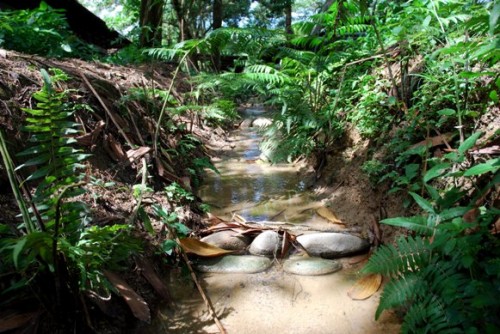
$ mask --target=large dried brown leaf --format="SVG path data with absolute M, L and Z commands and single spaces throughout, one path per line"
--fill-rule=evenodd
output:
M 466 212 L 463 217 L 463 220 L 467 223 L 472 223 L 476 221 L 479 216 L 480 212 L 479 208 L 475 207 Z
M 106 277 L 120 293 L 130 308 L 134 316 L 140 320 L 146 322 L 150 322 L 151 318 L 150 310 L 148 305 L 144 299 L 138 294 L 122 279 L 116 274 L 112 272 L 105 270 L 104 274 Z
M 321 207 L 317 209 L 316 210 L 317 214 L 329 221 L 335 224 L 344 224 L 331 210 L 326 207 Z
M 180 240 L 180 245 L 185 252 L 188 253 L 195 254 L 199 256 L 206 257 L 214 257 L 228 254 L 234 252 L 232 251 L 223 249 L 201 241 L 193 238 L 184 238 Z
M 412 145 L 409 149 L 410 150 L 414 149 L 420 146 L 429 145 L 427 146 L 434 147 L 440 145 L 445 144 L 451 140 L 453 138 L 454 134 L 450 133 L 447 133 L 433 137 L 428 138 L 416 144 Z
M 380 287 L 382 283 L 382 274 L 370 274 L 363 277 L 356 282 L 351 288 L 348 292 L 348 296 L 355 300 L 364 300 L 370 297 L 377 292 Z
M 32 313 L 14 314 L 0 314 L 0 333 L 12 330 L 23 327 L 28 324 L 31 320 L 40 314 L 39 312 L 30 312 Z
M 137 160 L 143 156 L 148 153 L 152 150 L 151 148 L 146 146 L 142 146 L 135 149 L 131 149 L 126 152 L 126 155 L 130 163 L 131 162 L 132 164 L 133 161 Z
M 221 223 L 228 223 L 225 220 L 215 215 L 209 213 L 207 221 L 210 225 L 215 226 Z
M 348 263 L 352 265 L 362 263 L 367 261 L 370 255 L 368 254 L 369 253 L 360 255 L 352 257 L 351 256 L 348 260 Z
M 161 297 L 167 301 L 171 302 L 171 297 L 167 286 L 159 277 L 152 265 L 147 259 L 141 258 L 137 258 L 136 261 L 137 266 L 140 268 L 142 274 Z

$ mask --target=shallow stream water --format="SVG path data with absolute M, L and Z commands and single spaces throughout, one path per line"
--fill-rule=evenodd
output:
M 275 260 L 273 267 L 265 272 L 254 274 L 199 274 L 199 278 L 212 302 L 221 321 L 228 333 L 233 334 L 257 333 L 261 334 L 302 333 L 322 334 L 331 333 L 397 333 L 400 327 L 394 314 L 385 312 L 377 323 L 373 318 L 379 301 L 379 293 L 364 301 L 353 301 L 346 293 L 356 281 L 361 264 L 354 264 L 349 258 L 341 259 L 344 269 L 333 274 L 318 276 L 299 276 L 285 273 L 279 261 Z M 317 215 L 315 209 L 322 206 L 307 189 L 307 182 L 299 178 L 297 166 L 289 165 L 270 165 L 260 159 L 259 145 L 260 137 L 257 127 L 245 127 L 231 134 L 231 145 L 215 164 L 221 175 L 210 173 L 198 195 L 213 207 L 212 213 L 222 218 L 230 219 L 237 215 L 248 221 L 259 222 L 277 221 L 320 230 L 336 230 L 335 226 Z M 143 333 L 218 333 L 217 329 L 193 283 L 174 274 L 170 282 L 173 289 L 174 307 L 164 309 L 158 314 L 151 327 L 144 329 Z M 246 110 L 246 117 L 253 118 L 265 116 L 263 109 L 256 108 Z

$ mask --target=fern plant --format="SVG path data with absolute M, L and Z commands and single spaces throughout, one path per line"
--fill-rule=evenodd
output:
M 78 296 L 81 290 L 108 290 L 108 285 L 102 273 L 103 267 L 117 268 L 134 252 L 139 250 L 139 244 L 130 234 L 131 227 L 127 225 L 97 226 L 90 226 L 90 213 L 84 204 L 74 198 L 83 193 L 82 185 L 81 162 L 89 156 L 72 145 L 77 141 L 72 137 L 78 133 L 78 124 L 70 120 L 73 111 L 67 100 L 67 91 L 56 91 L 48 72 L 41 70 L 45 86 L 33 95 L 38 104 L 32 109 L 24 109 L 27 115 L 25 130 L 30 133 L 29 147 L 18 155 L 27 161 L 16 169 L 24 169 L 30 166 L 33 171 L 26 179 L 27 183 L 36 183 L 36 188 L 30 200 L 18 198 L 20 208 L 29 207 L 28 217 L 18 226 L 14 233 L 3 224 L 0 229 L 1 240 L 0 249 L 2 257 L 1 273 L 16 273 L 10 280 L 15 283 L 10 288 L 0 292 L 2 302 L 7 304 L 20 297 L 23 292 L 30 292 L 25 298 L 32 298 L 35 290 L 38 299 L 48 310 L 62 319 L 75 317 L 82 306 Z M 2 156 L 7 157 L 4 142 L 2 137 Z M 18 193 L 15 182 L 11 182 L 14 193 Z
M 497 315 L 500 308 L 500 303 L 495 296 L 500 288 L 500 242 L 492 227 L 500 212 L 493 203 L 483 202 L 486 196 L 500 181 L 500 162 L 498 158 L 482 163 L 475 163 L 468 170 L 445 172 L 453 166 L 450 162 L 437 164 L 423 175 L 423 182 L 432 200 L 428 200 L 415 193 L 410 193 L 424 214 L 411 217 L 386 218 L 382 223 L 411 230 L 414 236 L 399 238 L 395 245 L 382 246 L 373 255 L 363 270 L 366 273 L 379 273 L 391 278 L 384 288 L 375 317 L 378 318 L 385 309 L 400 308 L 405 312 L 402 329 L 403 333 L 497 333 L 500 327 Z M 429 183 L 433 180 L 460 177 L 465 177 L 476 184 L 476 195 L 470 200 L 468 205 L 462 206 L 467 199 L 467 192 L 454 187 L 441 192 Z M 466 151 L 474 145 L 480 134 L 475 134 L 466 140 L 451 156 L 455 162 L 463 162 Z M 480 183 L 475 177 L 481 176 Z

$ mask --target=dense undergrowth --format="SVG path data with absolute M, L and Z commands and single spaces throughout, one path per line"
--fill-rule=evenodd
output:
M 403 228 L 405 232 L 393 245 L 385 245 L 376 250 L 364 270 L 368 273 L 380 273 L 391 279 L 384 290 L 376 316 L 386 309 L 397 308 L 403 313 L 403 332 L 496 333 L 500 327 L 497 317 L 500 303 L 495 296 L 500 291 L 498 190 L 500 162 L 498 158 L 498 121 L 499 108 L 500 8 L 499 3 L 450 0 L 423 1 L 337 1 L 327 10 L 293 26 L 294 34 L 259 28 L 223 28 L 211 32 L 201 39 L 184 41 L 176 45 L 142 51 L 130 48 L 104 59 L 113 62 L 159 59 L 177 63 L 170 87 L 131 90 L 121 101 L 140 101 L 158 122 L 150 141 L 155 153 L 162 152 L 172 161 L 181 161 L 193 186 L 198 186 L 203 168 L 212 167 L 206 157 L 185 158 L 200 144 L 191 134 L 193 126 L 222 126 L 230 124 L 237 118 L 236 106 L 254 98 L 275 112 L 273 122 L 266 130 L 262 151 L 272 161 L 291 161 L 303 156 L 315 162 L 316 170 L 325 167 L 329 156 L 345 141 L 347 128 L 352 127 L 371 143 L 363 169 L 375 187 L 383 183 L 406 198 L 406 205 L 422 213 L 409 217 L 387 218 L 382 223 Z M 14 233 L 6 225 L 2 225 L 2 275 L 11 275 L 19 288 L 36 286 L 40 277 L 51 277 L 51 305 L 65 290 L 112 289 L 101 268 L 119 267 L 123 255 L 140 251 L 137 242 L 130 234 L 130 225 L 89 226 L 85 207 L 69 199 L 77 189 L 79 179 L 64 168 L 77 169 L 84 155 L 69 144 L 74 124 L 63 119 L 71 116 L 60 93 L 53 90 L 47 80 L 42 92 L 37 93 L 38 107 L 27 111 L 34 123 L 28 125 L 36 145 L 30 152 L 35 156 L 24 164 L 40 167 L 30 178 L 43 177 L 30 201 L 17 194 L 23 220 Z M 71 56 L 67 35 L 54 28 L 64 26 L 58 14 L 41 7 L 34 15 L 44 24 L 25 25 L 18 33 L 11 28 L 26 19 L 27 11 L 11 17 L 4 15 L 1 46 L 53 56 Z M 195 199 L 186 188 L 172 182 L 166 192 L 171 201 L 183 206 Z M 183 133 L 179 146 L 163 151 L 157 145 L 160 126 L 170 133 Z M 181 71 L 192 84 L 181 98 L 174 96 L 173 85 Z M 111 253 L 92 261 L 85 258 L 87 246 L 109 249 L 111 243 Z M 187 232 L 175 215 L 158 208 L 156 213 L 183 233 Z M 4 164 L 10 170 L 13 189 L 18 189 L 15 173 L 2 139 Z M 228 57 L 233 63 L 224 71 L 217 71 L 215 56 Z M 148 231 L 152 231 L 146 211 L 138 207 L 137 213 Z M 144 179 L 135 189 L 137 198 L 151 190 Z M 170 240 L 160 245 L 170 255 L 176 243 Z M 44 135 L 49 128 L 56 131 L 49 146 Z M 54 35 L 50 44 L 38 42 L 44 34 Z M 63 289 L 61 267 L 71 283 Z M 187 116 L 191 121 L 180 124 L 173 119 Z

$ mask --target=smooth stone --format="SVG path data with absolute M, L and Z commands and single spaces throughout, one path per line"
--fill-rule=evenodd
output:
M 220 258 L 202 259 L 196 266 L 197 270 L 207 273 L 244 273 L 248 274 L 261 272 L 266 270 L 272 265 L 272 261 L 268 258 L 259 256 L 247 255 L 235 256 L 237 255 L 228 255 Z
M 309 257 L 307 258 L 300 258 L 290 259 L 286 260 L 283 264 L 283 268 L 285 272 L 292 274 L 298 275 L 313 276 L 323 275 L 333 273 L 343 268 L 340 262 L 334 260 L 330 260 L 319 258 Z
M 259 117 L 254 120 L 253 121 L 251 124 L 252 127 L 266 127 L 271 125 L 272 123 L 271 119 L 262 117 Z
M 353 235 L 340 233 L 314 233 L 310 234 L 305 234 L 297 237 L 297 241 L 305 248 L 309 255 L 322 257 L 325 258 L 333 258 L 345 256 L 351 254 L 360 252 L 367 249 L 370 245 L 368 241 L 359 237 Z
M 254 255 L 265 256 L 273 256 L 277 254 L 281 246 L 281 241 L 282 239 L 278 233 L 274 231 L 264 231 L 257 236 L 253 241 L 250 246 L 249 250 L 250 254 Z
M 243 250 L 247 248 L 251 240 L 247 236 L 241 235 L 234 231 L 228 230 L 224 231 L 216 232 L 205 237 L 201 239 L 201 241 L 226 250 Z

